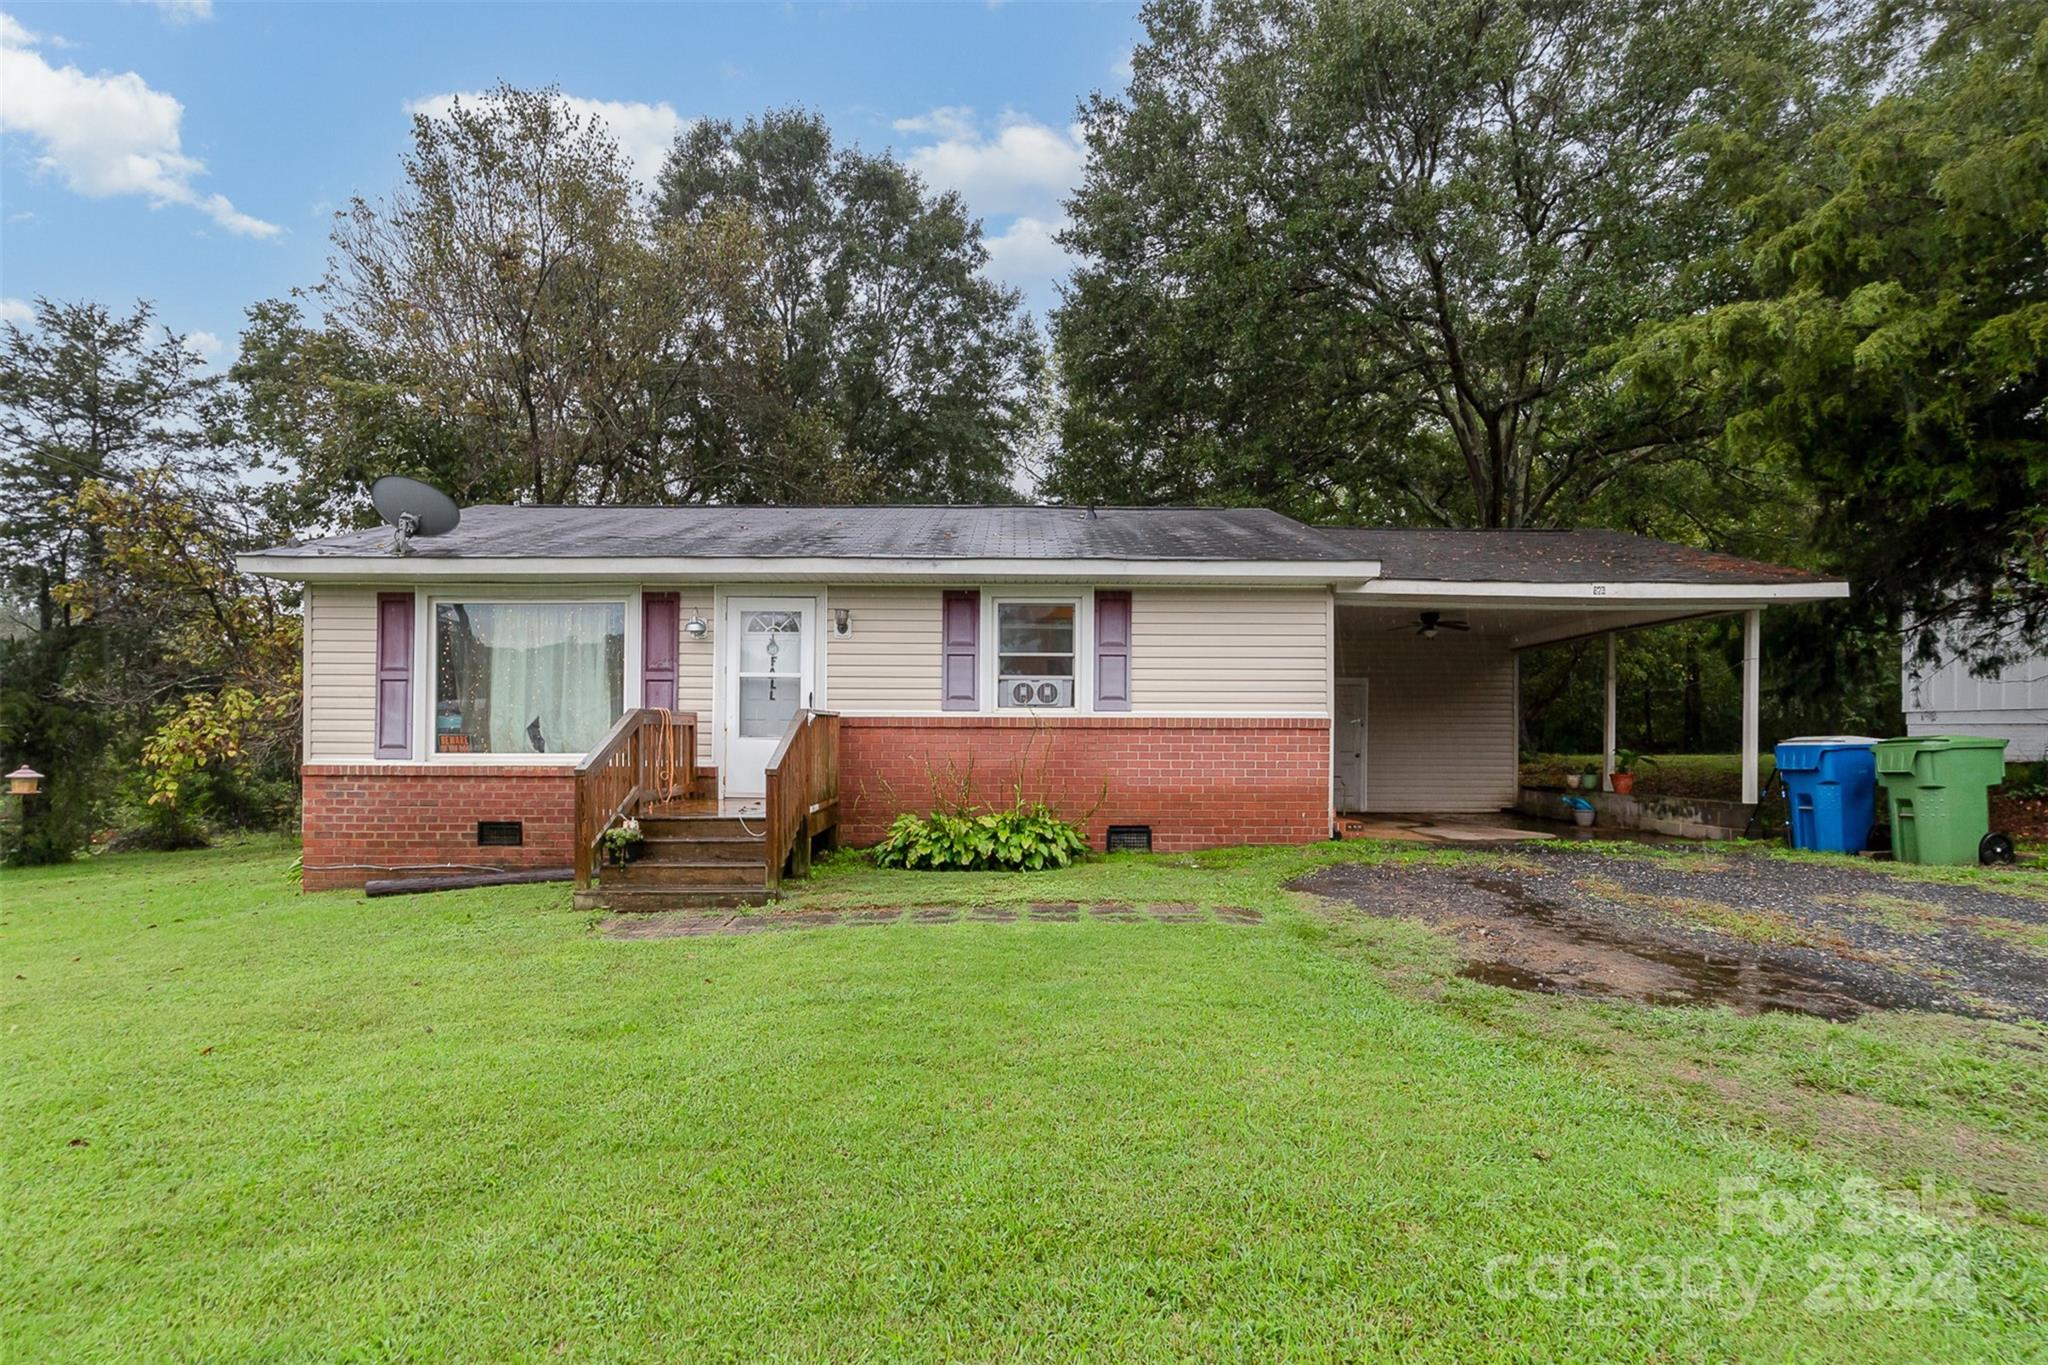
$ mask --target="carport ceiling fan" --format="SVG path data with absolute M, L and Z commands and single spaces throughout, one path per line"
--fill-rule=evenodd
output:
M 1466 632 L 1470 629 L 1469 623 L 1459 621 L 1444 621 L 1442 611 L 1425 610 L 1418 613 L 1417 622 L 1413 629 L 1414 634 L 1424 639 L 1435 638 L 1440 631 Z M 1389 633 L 1407 632 L 1411 627 L 1403 625 L 1392 628 Z

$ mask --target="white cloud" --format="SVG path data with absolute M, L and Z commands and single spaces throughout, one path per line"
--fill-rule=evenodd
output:
M 33 322 L 35 315 L 34 308 L 29 301 L 15 297 L 0 298 L 0 323 L 8 323 L 24 328 Z
M 179 24 L 209 20 L 213 17 L 213 0 L 143 0 L 143 2 L 160 11 L 168 22 Z
M 672 144 L 694 122 L 680 116 L 668 102 L 607 101 L 564 95 L 561 101 L 579 118 L 601 122 L 623 151 L 641 182 L 653 184 Z M 489 97 L 479 92 L 444 93 L 408 102 L 407 112 L 437 118 L 446 117 L 457 99 L 470 104 L 483 102 Z
M 977 118 L 970 107 L 944 106 L 893 123 L 896 131 L 924 139 L 904 152 L 904 160 L 935 188 L 959 191 L 971 214 L 985 220 L 985 244 L 989 252 L 988 275 L 1022 291 L 1027 305 L 1041 317 L 1058 302 L 1056 285 L 1071 269 L 1071 257 L 1053 238 L 1066 224 L 1063 202 L 1080 183 L 1086 164 L 1086 151 L 1078 125 L 1062 129 L 1008 111 L 991 125 Z
M 1026 289 L 1029 302 L 1040 314 L 1056 299 L 1043 285 L 1066 276 L 1073 258 L 1055 239 L 1055 235 L 1067 226 L 1065 218 L 1053 221 L 1021 215 L 1000 232 L 984 238 L 990 255 L 989 272 L 998 278 Z
M 186 334 L 185 339 L 188 346 L 210 362 L 216 361 L 225 353 L 225 345 L 219 336 L 211 331 L 198 330 Z
M 1006 113 L 991 134 L 974 121 L 971 109 L 943 107 L 895 124 L 899 131 L 935 135 L 939 140 L 909 149 L 906 162 L 934 186 L 957 190 L 978 214 L 1050 213 L 1080 180 L 1087 158 L 1078 125 L 1062 130 L 1019 115 Z
M 892 126 L 896 131 L 908 134 L 933 134 L 943 138 L 971 140 L 978 136 L 972 108 L 964 106 L 940 106 L 924 114 L 894 120 Z
M 74 65 L 53 68 L 35 49 L 40 40 L 12 18 L 0 16 L 0 130 L 32 140 L 40 148 L 34 162 L 40 170 L 60 175 L 71 190 L 92 199 L 141 194 L 155 206 L 175 204 L 196 208 L 233 234 L 260 237 L 276 236 L 282 229 L 238 210 L 224 195 L 200 192 L 192 182 L 207 172 L 203 162 L 182 153 L 180 135 L 183 107 L 175 97 L 151 88 L 137 72 L 86 74 Z

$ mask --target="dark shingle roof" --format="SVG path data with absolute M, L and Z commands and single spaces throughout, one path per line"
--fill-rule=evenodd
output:
M 893 559 L 1098 560 L 1355 564 L 1378 560 L 1383 578 L 1450 582 L 1784 584 L 1827 581 L 1806 572 L 1613 531 L 1487 531 L 1310 527 L 1270 510 L 1233 508 L 1077 508 L 1034 506 L 894 506 L 870 507 L 752 506 L 598 507 L 482 505 L 466 508 L 454 533 L 412 542 L 417 559 Z M 381 527 L 260 552 L 265 559 L 392 561 L 392 531 Z
M 1036 506 L 803 507 L 799 506 L 547 507 L 486 505 L 465 508 L 458 529 L 445 536 L 412 542 L 417 558 L 728 558 L 1078 559 L 1217 561 L 1343 561 L 1349 552 L 1307 526 L 1265 509 L 1123 508 L 1084 509 Z M 297 558 L 389 558 L 393 533 L 379 527 L 264 553 Z
M 1321 532 L 1356 558 L 1379 561 L 1384 579 L 1471 582 L 1581 583 L 1586 582 L 1646 582 L 1768 585 L 1830 581 L 1823 575 L 1612 530 L 1510 531 L 1325 527 Z

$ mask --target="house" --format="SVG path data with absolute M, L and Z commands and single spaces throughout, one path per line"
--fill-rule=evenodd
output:
M 881 839 L 895 815 L 943 804 L 1045 799 L 1085 826 L 1091 843 L 1169 849 L 1326 839 L 1340 811 L 1499 811 L 1517 799 L 1516 653 L 1528 647 L 1701 616 L 1742 613 L 1748 622 L 1745 676 L 1746 796 L 1755 801 L 1758 613 L 1767 607 L 1845 595 L 1840 581 L 1610 532 L 1481 532 L 1315 528 L 1261 509 L 985 507 L 474 507 L 452 533 L 397 550 L 390 530 L 358 532 L 246 555 L 244 569 L 305 584 L 304 876 L 309 889 L 356 884 L 381 873 L 588 866 L 591 840 L 619 812 L 668 817 L 681 793 L 704 824 L 663 830 L 692 867 L 772 845 L 771 888 L 789 849 L 800 865 L 822 820 L 853 845 Z
M 1971 652 L 1951 640 L 1942 640 L 1935 660 L 1919 659 L 1914 632 L 1909 627 L 1902 648 L 1902 706 L 1908 735 L 1965 734 L 2007 739 L 2007 763 L 2048 761 L 2048 653 L 2030 649 L 2015 635 L 2002 643 L 2009 660 L 1987 676 L 1978 675 Z

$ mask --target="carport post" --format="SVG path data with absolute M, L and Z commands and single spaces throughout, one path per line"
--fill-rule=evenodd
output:
M 1609 630 L 1605 635 L 1605 685 L 1602 765 L 1602 791 L 1613 791 L 1614 756 L 1617 742 L 1617 693 L 1616 634 Z
M 1760 609 L 1752 608 L 1743 613 L 1741 752 L 1742 802 L 1753 805 L 1759 801 L 1760 686 Z

